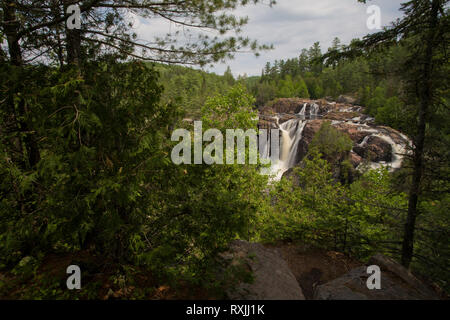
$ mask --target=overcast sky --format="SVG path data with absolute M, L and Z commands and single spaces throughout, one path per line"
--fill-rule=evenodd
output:
M 250 53 L 238 53 L 234 60 L 230 60 L 223 64 L 217 64 L 207 70 L 222 74 L 229 64 L 235 76 L 246 73 L 248 75 L 260 75 L 262 69 L 267 61 L 271 62 L 277 59 L 286 59 L 298 56 L 302 48 L 309 48 L 314 42 L 319 41 L 323 50 L 329 47 L 334 37 L 339 37 L 344 44 L 349 43 L 351 39 L 364 36 L 372 31 L 367 28 L 366 22 L 369 16 L 366 12 L 368 5 L 378 5 L 381 10 L 381 22 L 384 27 L 401 15 L 399 10 L 400 4 L 403 0 L 377 0 L 371 1 L 367 4 L 358 3 L 357 0 L 277 0 L 277 4 L 272 7 L 265 5 L 252 5 L 238 9 L 234 13 L 239 16 L 249 16 L 249 23 L 245 26 L 243 34 L 262 43 L 274 44 L 274 50 L 263 52 L 257 57 Z M 141 23 L 136 27 L 139 38 L 150 40 L 156 35 L 160 35 L 176 30 L 176 26 L 156 20 Z

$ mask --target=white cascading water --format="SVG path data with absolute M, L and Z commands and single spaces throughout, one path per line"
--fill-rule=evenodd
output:
M 306 109 L 307 103 L 304 103 L 303 107 L 302 108 L 298 114 L 298 115 L 305 116 Z
M 262 146 L 262 148 L 260 148 L 260 155 L 262 159 L 269 159 L 270 155 L 270 149 L 269 151 L 270 146 L 270 133 L 269 134 L 266 138 L 268 138 L 269 140 L 265 139 L 263 139 Z
M 279 125 L 279 129 L 281 132 L 281 150 L 280 159 L 277 163 L 272 164 L 270 172 L 275 175 L 275 180 L 280 180 L 284 172 L 295 165 L 295 161 L 296 159 L 299 142 L 301 141 L 302 137 L 303 130 L 306 124 L 306 121 L 301 119 L 291 119 Z M 278 119 L 277 117 L 277 125 L 278 123 Z
M 281 155 L 280 159 L 282 162 L 286 162 L 288 159 L 289 154 L 292 143 L 292 139 L 290 137 L 289 131 L 286 130 L 281 127 L 283 126 L 280 126 L 281 136 L 282 134 L 281 141 Z
M 318 115 L 319 109 L 319 105 L 315 103 L 311 106 L 310 111 L 310 119 L 316 119 Z
M 370 162 L 369 166 L 372 169 L 377 169 L 387 165 L 389 171 L 393 171 L 400 168 L 402 164 L 403 157 L 408 151 L 408 143 L 409 141 L 407 137 L 402 137 L 407 141 L 403 144 L 399 144 L 393 141 L 391 137 L 385 134 L 378 132 L 367 135 L 360 144 L 357 145 L 360 147 L 364 147 L 367 143 L 369 138 L 373 136 L 378 137 L 382 139 L 391 145 L 392 149 L 392 158 L 391 162 L 387 163 L 382 161 L 378 162 Z M 362 164 L 359 166 L 361 167 L 364 165 Z
M 357 144 L 359 147 L 363 147 L 367 144 L 368 140 L 371 136 L 372 135 L 369 135 L 365 136 L 361 143 Z
M 305 126 L 309 120 L 313 120 L 319 118 L 319 114 L 320 108 L 318 104 L 314 103 L 309 105 L 309 116 L 306 116 L 308 103 L 304 103 L 296 118 L 288 120 L 280 124 L 278 115 L 272 118 L 276 121 L 276 125 L 281 132 L 280 151 L 280 160 L 271 163 L 269 170 L 264 170 L 264 174 L 268 174 L 272 175 L 271 180 L 281 180 L 283 174 L 289 169 L 295 166 L 298 160 L 298 150 Z M 342 121 L 338 120 L 334 120 L 330 123 L 334 126 L 338 126 L 343 123 L 347 125 L 355 126 L 355 129 L 367 133 L 362 141 L 357 146 L 362 147 L 366 147 L 368 141 L 371 136 L 376 136 L 388 142 L 392 147 L 392 161 L 388 163 L 382 162 L 370 162 L 369 167 L 374 169 L 383 166 L 387 166 L 390 171 L 400 168 L 403 160 L 403 155 L 407 152 L 409 141 L 407 137 L 400 134 L 404 143 L 396 143 L 388 134 L 377 128 L 368 126 L 366 123 L 362 123 L 346 120 Z M 261 157 L 265 159 L 269 159 L 271 153 L 270 148 L 270 144 L 265 141 L 260 150 Z M 363 167 L 365 163 L 361 163 L 358 169 Z M 350 108 L 347 110 L 354 110 Z

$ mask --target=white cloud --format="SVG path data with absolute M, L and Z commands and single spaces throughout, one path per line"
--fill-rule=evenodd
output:
M 400 16 L 399 8 L 402 0 L 375 0 L 365 5 L 357 2 L 357 0 L 278 0 L 276 5 L 271 8 L 266 5 L 249 6 L 235 10 L 236 15 L 249 17 L 249 24 L 243 29 L 243 34 L 262 43 L 273 44 L 276 49 L 262 53 L 258 58 L 250 53 L 241 53 L 236 55 L 235 59 L 223 64 L 217 64 L 209 70 L 220 74 L 224 72 L 228 64 L 235 75 L 242 74 L 259 75 L 266 61 L 273 61 L 277 59 L 284 59 L 298 56 L 302 48 L 309 48 L 314 42 L 319 41 L 323 50 L 330 46 L 333 39 L 338 36 L 343 43 L 349 43 L 351 39 L 361 37 L 370 32 L 367 28 L 366 23 L 368 16 L 365 8 L 370 4 L 380 5 L 381 11 L 382 25 L 387 25 L 396 18 Z M 150 41 L 155 36 L 159 36 L 171 31 L 183 29 L 176 28 L 173 24 L 164 22 L 159 19 L 152 21 L 146 21 L 137 28 L 137 32 L 140 38 Z

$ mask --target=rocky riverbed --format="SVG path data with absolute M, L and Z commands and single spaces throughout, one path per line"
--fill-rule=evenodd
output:
M 349 156 L 351 163 L 356 168 L 361 170 L 364 165 L 374 169 L 385 165 L 391 172 L 401 167 L 404 156 L 409 152 L 410 140 L 404 134 L 392 128 L 375 124 L 374 119 L 364 113 L 364 108 L 354 104 L 346 102 L 341 103 L 324 100 L 314 100 L 295 98 L 278 99 L 278 100 L 263 107 L 259 111 L 259 119 L 258 128 L 263 129 L 279 129 L 281 138 L 280 161 L 272 164 L 271 173 L 275 174 L 276 179 L 280 179 L 286 171 L 300 163 L 307 153 L 310 144 L 315 134 L 320 128 L 324 122 L 330 122 L 333 127 L 349 136 L 354 144 Z M 270 153 L 269 147 L 262 156 L 267 158 Z

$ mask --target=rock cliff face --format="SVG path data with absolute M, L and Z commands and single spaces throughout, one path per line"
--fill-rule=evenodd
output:
M 374 124 L 374 119 L 364 114 L 364 108 L 347 102 L 350 99 L 341 99 L 342 103 L 331 102 L 324 100 L 312 100 L 292 98 L 289 99 L 280 99 L 260 109 L 259 124 L 259 129 L 279 129 L 281 138 L 281 147 L 289 150 L 281 150 L 282 157 L 278 163 L 274 164 L 272 172 L 279 178 L 288 170 L 300 163 L 308 151 L 309 146 L 315 134 L 325 121 L 329 121 L 334 128 L 348 135 L 353 142 L 353 147 L 350 157 L 350 161 L 356 169 L 364 163 L 373 168 L 385 165 L 391 170 L 400 169 L 403 157 L 408 151 L 410 142 L 408 138 L 399 132 L 391 128 Z M 268 157 L 270 153 L 269 148 L 265 147 L 266 153 L 263 157 Z

